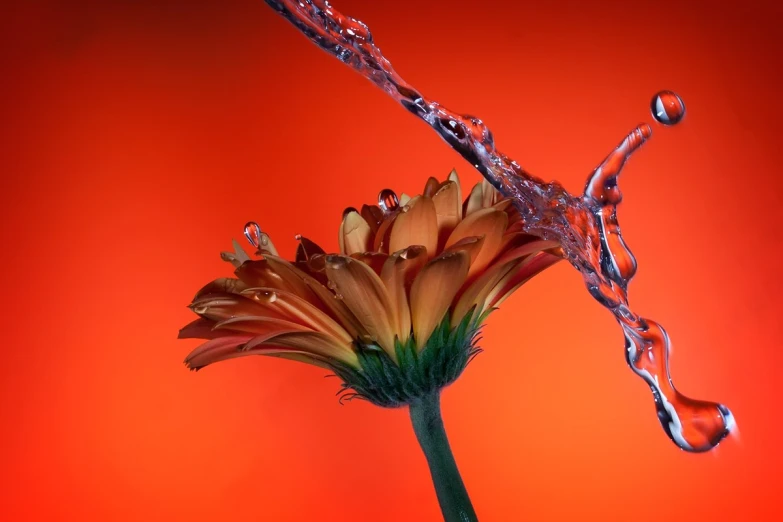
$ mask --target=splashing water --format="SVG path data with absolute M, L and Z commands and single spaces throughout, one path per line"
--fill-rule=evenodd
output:
M 626 344 L 626 359 L 631 369 L 649 385 L 652 390 L 659 419 L 667 435 L 683 450 L 701 452 L 714 448 L 734 428 L 734 419 L 729 409 L 720 404 L 688 398 L 676 390 L 669 375 L 668 362 L 670 341 L 663 327 L 634 313 L 628 306 L 627 288 L 636 271 L 636 260 L 622 238 L 616 215 L 617 206 L 623 198 L 616 181 L 629 157 L 652 136 L 650 125 L 642 124 L 631 131 L 594 171 L 588 179 L 583 196 L 570 195 L 557 181 L 545 182 L 525 171 L 519 164 L 496 149 L 491 131 L 479 118 L 453 112 L 426 98 L 398 75 L 376 45 L 366 24 L 335 11 L 325 0 L 264 0 L 317 45 L 373 82 L 409 111 L 429 125 L 505 196 L 511 198 L 524 219 L 526 232 L 561 243 L 565 257 L 580 272 L 591 295 L 614 314 L 624 333 Z M 663 91 L 654 97 L 652 111 L 659 122 L 671 125 L 683 118 L 684 105 L 677 95 L 668 91 Z

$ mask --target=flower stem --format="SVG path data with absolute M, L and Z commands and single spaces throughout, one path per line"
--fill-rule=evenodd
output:
M 459 472 L 447 438 L 441 415 L 440 402 L 440 392 L 436 391 L 410 403 L 410 414 L 415 433 L 428 462 L 437 496 L 445 522 L 477 522 L 478 520 Z

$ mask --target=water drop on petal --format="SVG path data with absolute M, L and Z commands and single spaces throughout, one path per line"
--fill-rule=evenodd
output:
M 657 93 L 653 98 L 651 102 L 651 112 L 656 121 L 665 125 L 674 125 L 680 122 L 683 118 L 686 112 L 684 103 L 680 97 L 675 92 L 666 90 Z
M 378 196 L 378 206 L 385 212 L 391 212 L 395 210 L 399 207 L 399 200 L 396 194 L 393 190 L 387 188 L 381 191 Z
M 244 234 L 246 238 L 252 247 L 257 248 L 262 244 L 262 232 L 260 226 L 255 222 L 252 221 L 245 224 L 244 229 Z

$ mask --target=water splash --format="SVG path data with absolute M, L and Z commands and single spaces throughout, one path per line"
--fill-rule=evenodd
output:
M 665 90 L 657 93 L 651 101 L 651 111 L 654 118 L 660 123 L 664 125 L 674 125 L 680 122 L 683 118 L 686 112 L 684 103 L 678 94 L 672 91 Z
M 525 171 L 519 164 L 496 149 L 492 133 L 481 120 L 473 116 L 458 114 L 425 97 L 398 75 L 376 45 L 366 24 L 335 11 L 325 0 L 266 0 L 266 2 L 320 47 L 354 69 L 377 85 L 410 112 L 427 123 L 504 195 L 512 199 L 524 219 L 526 233 L 560 241 L 567 259 L 580 272 L 591 295 L 614 314 L 625 335 L 627 361 L 632 370 L 648 384 L 652 391 L 659 419 L 667 435 L 683 450 L 702 453 L 714 447 L 734 428 L 734 419 L 729 409 L 720 404 L 688 398 L 676 390 L 669 375 L 668 362 L 670 342 L 665 330 L 655 322 L 637 315 L 628 307 L 627 288 L 636 271 L 636 260 L 622 238 L 615 210 L 623 198 L 616 181 L 629 157 L 652 136 L 650 125 L 642 124 L 632 130 L 590 175 L 583 195 L 573 196 L 555 181 L 546 182 Z M 685 107 L 675 94 L 682 107 L 681 114 L 668 113 L 667 98 L 662 101 L 667 124 L 680 120 Z

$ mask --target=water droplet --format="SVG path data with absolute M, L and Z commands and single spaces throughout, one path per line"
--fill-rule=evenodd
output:
M 353 212 L 357 212 L 358 214 L 358 210 L 354 207 L 349 207 L 351 206 L 344 208 L 342 215 L 343 219 L 350 213 Z
M 651 112 L 656 121 L 665 125 L 674 125 L 680 122 L 683 118 L 686 112 L 685 105 L 681 98 L 675 92 L 666 90 L 657 93 L 653 98 L 651 102 Z
M 252 247 L 257 248 L 264 242 L 262 238 L 262 231 L 258 223 L 252 221 L 245 224 L 244 229 L 244 235 Z
M 393 190 L 387 188 L 381 191 L 378 196 L 378 206 L 385 212 L 391 212 L 395 210 L 399 207 L 399 200 L 396 194 Z
M 301 234 L 297 234 L 294 236 L 295 240 L 300 241 L 301 241 L 302 237 L 302 235 Z

